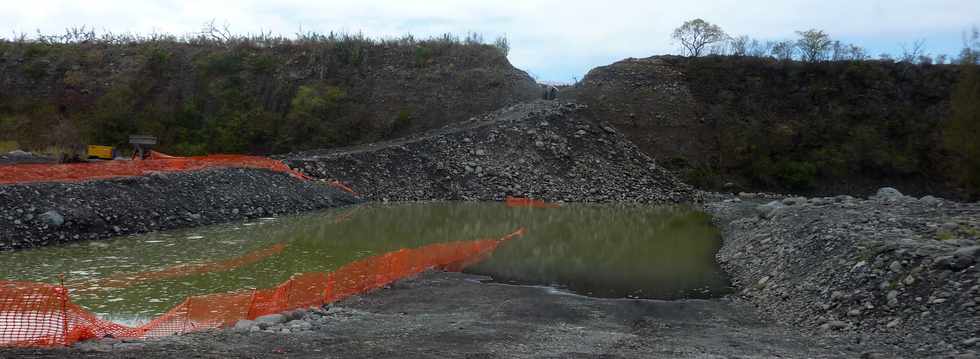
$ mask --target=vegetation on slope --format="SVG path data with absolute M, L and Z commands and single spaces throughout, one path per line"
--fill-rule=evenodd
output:
M 673 36 L 684 39 L 689 57 L 667 56 L 627 60 L 595 69 L 565 95 L 588 104 L 597 115 L 617 126 L 650 155 L 682 174 L 689 183 L 708 189 L 781 191 L 809 194 L 866 194 L 883 185 L 897 186 L 911 193 L 930 193 L 965 198 L 980 197 L 980 149 L 977 144 L 980 124 L 980 82 L 976 69 L 980 44 L 975 30 L 961 55 L 950 65 L 945 56 L 925 57 L 920 44 L 895 59 L 871 60 L 859 46 L 841 44 L 819 30 L 799 31 L 799 40 L 765 44 L 745 37 L 732 38 L 705 21 L 686 22 Z
M 84 144 L 124 145 L 131 134 L 158 135 L 163 150 L 179 154 L 230 152 L 269 153 L 338 146 L 387 138 L 407 131 L 434 127 L 537 96 L 533 79 L 508 64 L 506 39 L 498 39 L 494 45 L 484 44 L 481 36 L 472 34 L 464 39 L 451 35 L 421 41 L 411 37 L 376 40 L 359 35 L 307 33 L 290 39 L 271 35 L 238 36 L 216 28 L 196 36 L 179 38 L 167 35 L 138 36 L 105 34 L 100 36 L 90 31 L 72 31 L 63 36 L 0 40 L 0 142 L 16 141 L 22 148 L 73 147 Z
M 962 73 L 951 96 L 951 116 L 948 122 L 944 125 L 943 129 L 946 148 L 952 153 L 954 159 L 951 169 L 954 178 L 974 197 L 980 197 L 980 63 L 980 31 L 974 29 L 970 38 L 971 46 L 967 47 L 962 55 L 964 59 Z

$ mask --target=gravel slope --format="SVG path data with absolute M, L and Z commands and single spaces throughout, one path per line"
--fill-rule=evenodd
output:
M 825 198 L 789 198 L 762 205 L 757 201 L 733 199 L 706 205 L 724 232 L 724 244 L 717 256 L 722 265 L 733 277 L 733 281 L 741 290 L 739 297 L 753 303 L 777 320 L 828 336 L 858 334 L 883 346 L 898 346 L 915 357 L 957 355 L 971 359 L 980 345 L 980 274 L 977 263 L 980 258 L 980 204 L 957 203 L 928 196 L 919 199 L 902 195 L 892 189 L 885 189 L 867 200 L 844 196 Z
M 301 181 L 282 173 L 256 169 L 216 169 L 195 172 L 158 174 L 147 176 L 78 183 L 44 183 L 0 186 L 0 250 L 35 247 L 61 242 L 106 238 L 120 235 L 220 223 L 236 220 L 302 212 L 357 203 L 359 200 L 344 192 L 315 181 Z
M 599 201 L 661 203 L 698 201 L 700 194 L 661 167 L 613 128 L 590 117 L 581 105 L 544 101 L 536 101 L 512 106 L 453 126 L 395 141 L 329 151 L 297 153 L 286 156 L 285 162 L 292 167 L 315 177 L 345 182 L 369 200 L 501 200 L 507 195 L 527 196 L 553 201 L 595 202 Z

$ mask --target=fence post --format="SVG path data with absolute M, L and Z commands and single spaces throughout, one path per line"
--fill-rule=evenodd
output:
M 61 299 L 62 328 L 62 334 L 63 342 L 65 346 L 69 346 L 68 319 L 68 312 L 67 308 L 68 296 L 68 292 L 64 284 L 65 274 L 63 273 L 59 275 L 59 286 L 58 291 L 60 295 Z
M 257 289 L 253 289 L 250 301 L 246 311 L 245 319 L 251 320 L 255 320 L 254 311 L 255 300 L 257 293 Z

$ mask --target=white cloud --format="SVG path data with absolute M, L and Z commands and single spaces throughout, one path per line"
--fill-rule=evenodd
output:
M 373 36 L 395 36 L 407 33 L 423 36 L 474 31 L 483 33 L 488 39 L 506 33 L 513 46 L 511 60 L 516 66 L 528 69 L 550 80 L 565 80 L 581 75 L 590 68 L 629 56 L 637 57 L 675 51 L 669 38 L 670 31 L 685 20 L 700 17 L 718 24 L 731 33 L 763 38 L 790 38 L 795 30 L 818 28 L 842 39 L 861 39 L 880 44 L 907 42 L 919 38 L 955 37 L 960 31 L 980 22 L 980 0 L 892 0 L 888 1 L 838 0 L 811 1 L 795 0 L 717 0 L 710 1 L 616 0 L 599 1 L 589 0 L 389 0 L 333 1 L 288 0 L 284 1 L 252 0 L 227 1 L 185 0 L 122 1 L 102 0 L 73 1 L 43 0 L 25 2 L 9 1 L 0 2 L 0 30 L 34 33 L 35 28 L 47 33 L 60 32 L 70 26 L 87 25 L 116 32 L 194 32 L 211 19 L 230 24 L 232 29 L 239 32 L 271 31 L 291 35 L 301 28 L 317 31 L 360 31 Z M 952 53 L 956 49 L 936 49 Z

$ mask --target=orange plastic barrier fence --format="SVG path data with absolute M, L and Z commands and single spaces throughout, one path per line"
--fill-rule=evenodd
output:
M 560 205 L 552 203 L 547 203 L 541 200 L 532 199 L 528 198 L 516 197 L 507 196 L 505 202 L 508 207 L 515 208 L 520 207 L 543 208 L 558 208 Z
M 190 297 L 166 313 L 142 326 L 130 327 L 101 319 L 71 302 L 68 291 L 62 286 L 34 282 L 0 281 L 0 346 L 36 347 L 70 345 L 81 340 L 111 336 L 117 338 L 140 338 L 166 336 L 228 326 L 242 319 L 253 319 L 259 316 L 290 310 L 317 306 L 382 287 L 396 280 L 420 273 L 429 269 L 456 271 L 483 259 L 501 244 L 526 233 L 523 228 L 501 238 L 433 244 L 413 249 L 404 249 L 355 261 L 329 273 L 320 272 L 300 274 L 273 288 Z
M 290 168 L 282 162 L 264 157 L 239 155 L 214 155 L 190 157 L 175 157 L 152 151 L 148 160 L 120 160 L 82 163 L 60 164 L 17 164 L 0 166 L 0 184 L 32 183 L 37 182 L 72 182 L 145 175 L 155 172 L 173 172 L 192 171 L 213 168 L 225 168 L 234 167 L 266 169 L 286 173 L 301 179 L 309 179 L 307 176 Z
M 181 277 L 199 274 L 230 271 L 248 265 L 256 263 L 274 255 L 280 254 L 287 246 L 282 243 L 278 243 L 271 246 L 250 252 L 244 255 L 223 261 L 180 265 L 157 271 L 116 275 L 94 282 L 90 281 L 71 283 L 67 285 L 75 293 L 86 291 L 88 287 L 107 288 L 124 288 L 150 281 Z
M 340 182 L 340 181 L 335 180 L 331 182 L 330 181 L 330 186 L 343 190 L 351 194 L 356 196 L 357 194 L 354 190 Z

